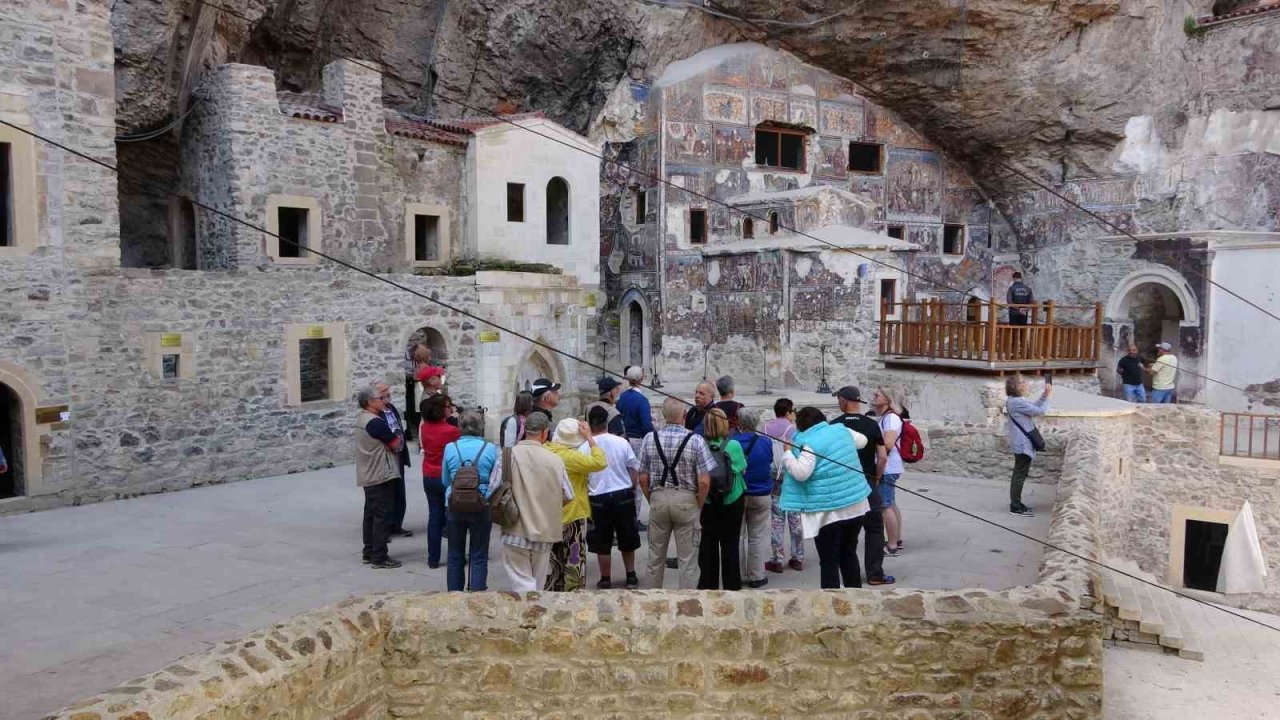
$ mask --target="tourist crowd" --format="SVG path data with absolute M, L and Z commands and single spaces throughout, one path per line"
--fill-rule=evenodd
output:
M 517 396 L 512 413 L 500 422 L 497 444 L 484 438 L 484 415 L 470 410 L 460 413 L 443 389 L 443 370 L 421 362 L 416 369 L 419 463 L 428 508 L 427 567 L 439 568 L 444 545 L 447 586 L 450 591 L 485 591 L 492 524 L 499 525 L 503 564 L 514 591 L 576 591 L 586 586 L 588 556 L 595 554 L 600 571 L 599 590 L 614 587 L 613 550 L 620 551 L 626 589 L 642 585 L 635 559 L 644 534 L 648 547 L 647 585 L 662 588 L 666 569 L 677 569 L 679 588 L 739 590 L 767 586 L 770 573 L 804 570 L 806 540 L 814 543 L 823 588 L 892 584 L 883 561 L 904 551 L 902 515 L 895 496 L 904 465 L 923 456 L 920 438 L 890 391 L 876 388 L 867 403 L 858 387 L 846 386 L 833 393 L 841 413 L 829 419 L 818 407 L 796 407 L 790 399 L 777 399 L 767 420 L 735 399 L 732 377 L 696 386 L 692 403 L 669 397 L 660 406 L 661 423 L 656 427 L 641 367 L 626 368 L 627 386 L 607 376 L 598 382 L 599 399 L 585 407 L 585 417 L 555 420 L 561 386 L 540 378 Z M 357 478 L 365 493 L 363 560 L 377 569 L 401 566 L 387 554 L 391 536 L 412 537 L 405 528 L 405 469 L 414 466 L 406 441 L 413 433 L 391 402 L 389 386 L 380 383 L 358 393 Z M 1010 439 L 1016 454 L 1009 512 L 1029 514 L 1019 495 L 1034 453 L 1035 417 L 1047 409 L 1048 387 L 1038 401 L 1026 400 L 1027 384 L 1010 380 Z M 642 500 L 649 508 L 647 525 L 641 522 Z M 1015 437 L 1012 427 L 1021 421 L 1024 431 Z

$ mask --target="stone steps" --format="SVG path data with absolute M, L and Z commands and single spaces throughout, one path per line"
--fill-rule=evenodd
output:
M 1204 655 L 1200 638 L 1181 609 L 1179 598 L 1170 591 L 1152 586 L 1115 572 L 1104 569 L 1101 574 L 1105 613 L 1108 623 L 1104 630 L 1104 639 L 1123 647 L 1175 654 L 1187 659 L 1203 661 Z M 1125 566 L 1124 571 L 1141 578 L 1154 581 L 1149 575 Z

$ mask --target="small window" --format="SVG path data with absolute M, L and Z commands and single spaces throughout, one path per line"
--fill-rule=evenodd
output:
M 437 262 L 441 260 L 440 234 L 440 217 L 433 215 L 415 214 L 413 218 L 414 226 L 413 232 L 415 260 L 419 262 Z
M 161 358 L 161 375 L 163 379 L 177 379 L 181 377 L 180 366 L 181 355 L 176 354 L 164 354 Z
M 193 201 L 186 197 L 178 199 L 177 235 L 174 250 L 173 266 L 182 269 L 194 270 L 198 268 L 197 255 L 198 251 L 196 210 Z
M 880 279 L 880 303 L 881 317 L 886 318 L 892 316 L 896 311 L 896 279 Z
M 780 226 L 778 213 L 775 211 L 771 211 L 768 216 L 769 224 L 769 234 L 777 234 Z
M 647 208 L 647 195 L 645 189 L 637 189 L 635 192 L 635 224 L 642 225 L 646 222 Z
M 972 323 L 978 323 L 982 321 L 982 301 L 976 297 L 971 297 L 967 300 L 966 307 L 966 321 Z
M 742 231 L 742 235 L 744 239 L 750 239 L 754 238 L 754 222 L 750 217 L 743 220 Z
M 330 353 L 331 341 L 328 337 L 317 339 L 303 339 L 299 341 L 299 377 L 300 399 L 303 403 L 329 399 L 330 395 Z
M 963 255 L 965 251 L 965 227 L 962 225 L 954 225 L 948 224 L 944 226 L 943 249 L 943 254 L 948 255 Z
M 707 239 L 707 218 L 705 209 L 690 209 L 690 230 L 689 234 L 690 242 L 696 244 L 705 244 Z
M 309 247 L 308 228 L 309 210 L 304 208 L 288 207 L 279 207 L 277 211 L 278 215 L 279 257 L 286 258 L 302 258 L 305 252 L 303 248 Z
M 755 161 L 756 165 L 801 171 L 805 170 L 806 133 L 773 128 L 757 128 L 755 135 Z
M 849 160 L 848 169 L 855 172 L 877 174 L 882 172 L 883 145 L 874 143 L 850 142 L 848 156 Z
M 901 225 L 889 225 L 886 229 L 887 236 L 893 238 L 901 240 L 905 240 L 905 226 Z
M 13 204 L 12 147 L 11 143 L 0 143 L 0 247 L 12 247 L 16 245 L 16 236 L 13 219 L 14 215 Z
M 569 245 L 570 199 L 568 182 L 560 177 L 553 177 L 548 183 L 546 189 L 546 244 L 563 245 Z
M 507 183 L 507 222 L 524 222 L 525 213 L 524 210 L 524 195 L 525 187 L 523 183 Z

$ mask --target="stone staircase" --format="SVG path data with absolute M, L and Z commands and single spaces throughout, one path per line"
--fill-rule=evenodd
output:
M 1169 592 L 1104 569 L 1101 573 L 1104 607 L 1104 640 L 1117 646 L 1178 655 L 1183 658 L 1200 661 L 1204 658 L 1201 640 L 1181 609 L 1182 599 Z M 1153 577 L 1139 570 L 1130 563 L 1120 564 L 1120 569 L 1135 576 L 1155 582 Z

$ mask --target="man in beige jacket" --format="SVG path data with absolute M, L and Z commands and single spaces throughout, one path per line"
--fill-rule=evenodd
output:
M 541 589 L 542 582 L 548 573 L 552 546 L 562 539 L 562 509 L 574 496 L 563 461 L 555 454 L 543 447 L 550 429 L 550 419 L 542 413 L 532 413 L 526 418 L 525 439 L 510 448 L 510 478 L 504 478 L 502 482 L 510 482 L 520 519 L 511 528 L 504 528 L 502 537 L 503 561 L 513 592 L 533 592 Z

